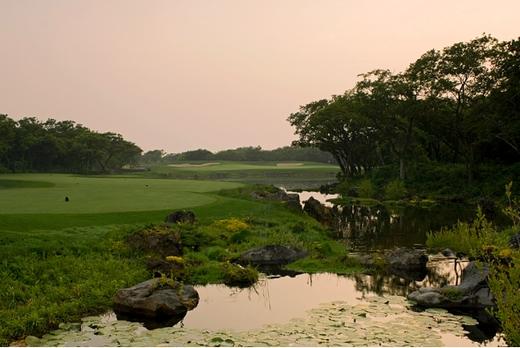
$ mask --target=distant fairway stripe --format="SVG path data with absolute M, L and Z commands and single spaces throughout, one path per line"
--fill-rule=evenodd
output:
M 20 174 L 16 175 L 0 176 L 5 180 L 13 180 L 46 181 L 56 186 L 50 187 L 26 188 L 15 188 L 1 191 L 0 198 L 0 214 L 83 214 L 121 212 L 153 211 L 169 209 L 178 209 L 198 206 L 212 203 L 216 199 L 205 193 L 241 186 L 237 183 L 186 180 L 150 179 L 136 178 L 120 178 L 86 177 L 58 174 Z M 65 197 L 69 197 L 69 201 L 65 202 Z

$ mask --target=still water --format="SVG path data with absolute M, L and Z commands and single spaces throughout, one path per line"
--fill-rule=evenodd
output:
M 425 244 L 428 233 L 438 231 L 442 228 L 453 226 L 457 221 L 468 222 L 474 219 L 477 209 L 476 205 L 447 203 L 440 203 L 425 207 L 412 205 L 398 206 L 392 206 L 380 204 L 372 206 L 366 206 L 355 204 L 338 206 L 338 215 L 335 228 L 338 238 L 345 240 L 350 249 L 362 251 L 373 250 L 381 250 L 396 247 L 411 247 Z M 298 194 L 302 205 L 307 200 L 312 197 L 328 207 L 334 206 L 329 200 L 337 198 L 338 194 L 325 194 L 315 191 L 303 191 L 301 192 L 288 192 Z M 494 222 L 500 225 L 507 223 L 502 215 L 496 212 L 492 218 Z
M 495 346 L 504 344 L 501 337 L 479 325 L 474 319 L 437 310 L 417 312 L 408 304 L 403 296 L 420 286 L 440 286 L 446 284 L 456 284 L 459 280 L 454 271 L 453 260 L 440 257 L 430 257 L 427 277 L 421 281 L 407 281 L 394 276 L 377 276 L 360 274 L 353 276 L 344 276 L 333 274 L 300 274 L 292 276 L 266 276 L 252 288 L 241 289 L 218 285 L 196 286 L 200 299 L 199 305 L 173 326 L 165 327 L 151 327 L 137 323 L 129 327 L 128 321 L 120 320 L 111 312 L 101 316 L 86 318 L 79 332 L 62 332 L 49 335 L 50 341 L 41 341 L 47 345 L 84 345 L 156 345 L 162 342 L 177 345 L 191 344 L 209 345 L 217 338 L 226 339 L 241 345 L 258 345 L 263 342 L 269 345 L 357 345 L 374 345 L 381 340 L 399 345 Z M 410 328 L 408 333 L 394 331 Z M 309 341 L 301 341 L 302 337 Z

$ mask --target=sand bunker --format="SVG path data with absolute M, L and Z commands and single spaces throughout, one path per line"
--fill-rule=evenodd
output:
M 301 166 L 305 163 L 277 163 L 276 166 L 279 167 L 290 167 Z
M 176 164 L 171 164 L 167 166 L 180 168 L 199 167 L 204 167 L 209 166 L 218 165 L 221 163 L 215 162 L 207 162 L 209 163 L 192 164 L 188 163 Z

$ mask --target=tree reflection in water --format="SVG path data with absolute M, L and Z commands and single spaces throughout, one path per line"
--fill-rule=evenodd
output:
M 452 258 L 432 256 L 427 264 L 427 272 L 423 279 L 419 280 L 408 279 L 387 273 L 375 272 L 371 274 L 356 274 L 352 276 L 356 282 L 356 289 L 364 294 L 375 293 L 379 295 L 393 295 L 406 296 L 411 292 L 423 287 L 440 287 L 448 285 L 458 285 L 460 282 L 460 275 L 461 271 L 468 264 L 468 260 L 459 260 Z
M 454 204 L 442 204 L 429 207 L 409 206 L 386 206 L 382 204 L 368 206 L 352 204 L 341 207 L 338 211 L 338 216 L 335 226 L 337 237 L 346 240 L 351 247 L 357 250 L 378 250 L 405 246 L 410 247 L 416 244 L 425 244 L 427 232 L 439 230 L 443 227 L 451 226 L 459 220 L 468 221 L 474 217 L 475 210 L 473 206 Z

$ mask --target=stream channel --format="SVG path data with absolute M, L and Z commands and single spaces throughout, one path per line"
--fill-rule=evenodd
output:
M 460 281 L 459 272 L 455 272 L 455 260 L 437 255 L 431 255 L 428 262 L 428 274 L 421 281 L 407 280 L 393 275 L 359 274 L 345 276 L 325 273 L 317 274 L 302 274 L 288 273 L 265 275 L 252 287 L 243 289 L 217 285 L 196 286 L 200 299 L 199 305 L 178 322 L 165 327 L 121 320 L 112 312 L 97 316 L 83 318 L 81 323 L 60 324 L 60 329 L 38 338 L 29 336 L 26 340 L 27 345 L 122 346 L 294 346 L 504 346 L 505 342 L 494 326 L 476 320 L 475 316 L 438 309 L 417 310 L 406 299 L 407 294 L 423 286 L 457 285 Z M 338 232 L 338 237 L 347 239 L 355 250 L 380 250 L 386 248 L 424 244 L 427 232 L 472 216 L 475 212 L 467 207 L 438 207 L 425 210 L 405 208 L 388 209 L 383 207 L 365 208 L 352 206 L 343 208 L 343 229 Z M 336 196 L 304 191 L 299 193 L 301 202 L 312 196 L 323 203 Z M 467 263 L 459 261 L 462 267 Z

